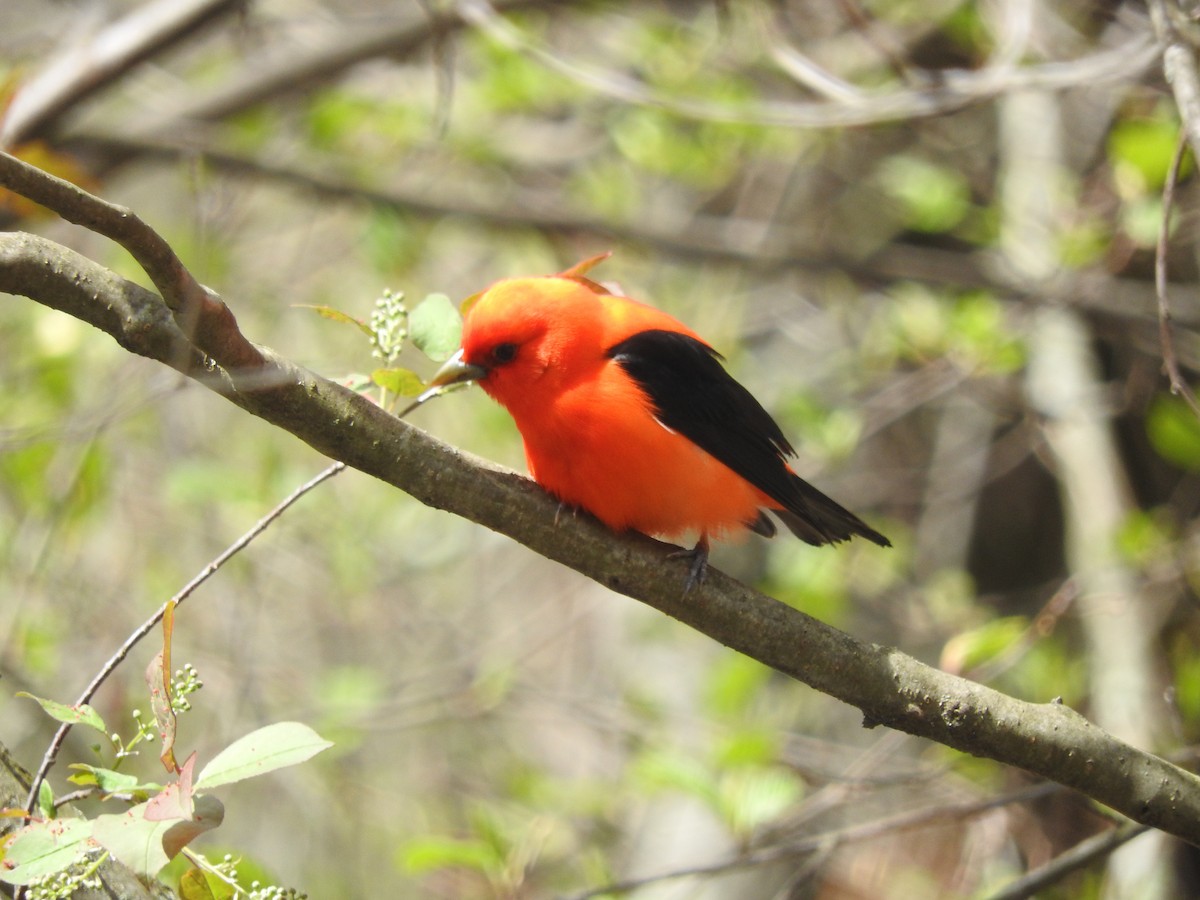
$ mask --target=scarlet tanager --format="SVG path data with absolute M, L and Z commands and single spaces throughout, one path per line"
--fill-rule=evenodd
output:
M 704 578 L 710 538 L 732 537 L 747 529 L 770 538 L 777 530 L 764 511 L 774 513 L 796 536 L 814 546 L 843 541 L 857 534 L 881 546 L 890 546 L 888 539 L 795 474 L 785 460 L 795 452 L 777 424 L 756 399 L 723 368 L 720 355 L 698 335 L 670 315 L 628 297 L 616 295 L 582 274 L 603 256 L 551 277 L 529 277 L 500 281 L 481 294 L 465 315 L 461 348 L 430 381 L 434 388 L 472 380 L 510 412 L 522 436 L 530 475 L 564 504 L 585 509 L 616 532 L 630 529 L 667 537 L 699 532 L 695 549 L 680 554 L 692 559 L 684 593 Z

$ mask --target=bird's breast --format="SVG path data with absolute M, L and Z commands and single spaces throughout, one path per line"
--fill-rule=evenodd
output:
M 702 531 L 715 535 L 738 530 L 755 517 L 764 498 L 756 488 L 679 433 L 661 424 L 646 393 L 611 361 L 596 376 L 563 386 L 555 394 L 510 409 L 523 436 L 530 472 L 539 483 L 567 503 L 585 508 L 614 530 L 635 529 L 646 533 L 677 536 L 690 531 Z

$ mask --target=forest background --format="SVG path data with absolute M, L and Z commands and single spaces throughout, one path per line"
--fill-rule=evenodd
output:
M 552 273 L 611 249 L 595 276 L 674 313 L 709 338 L 800 447 L 798 471 L 892 537 L 894 549 L 751 540 L 718 553 L 715 567 L 842 631 L 1046 709 L 1077 710 L 1120 740 L 1186 765 L 1199 737 L 1200 422 L 1189 386 L 1200 358 L 1195 177 L 1187 144 L 1200 138 L 1195 17 L 1165 0 L 1138 2 L 458 2 L 5 2 L 0 12 L 4 150 L 135 212 L 234 313 L 240 333 L 301 367 L 380 399 L 370 342 L 323 306 L 369 323 L 385 290 L 401 292 L 410 311 L 433 294 L 459 301 L 504 275 Z M 1028 762 L 989 731 L 954 737 L 950 682 L 897 667 L 896 713 L 863 685 L 865 669 L 805 671 L 751 633 L 706 628 L 709 600 L 743 596 L 717 575 L 690 609 L 672 605 L 661 548 L 608 536 L 582 518 L 553 525 L 553 504 L 480 469 L 478 497 L 450 501 L 433 475 L 414 494 L 479 519 L 547 525 L 523 540 L 628 593 L 667 597 L 657 605 L 746 655 L 476 525 L 350 470 L 308 492 L 177 611 L 172 652 L 204 679 L 180 725 L 179 743 L 207 755 L 270 721 L 301 720 L 335 745 L 304 766 L 226 789 L 224 824 L 188 849 L 315 897 L 1002 897 L 1172 897 L 1198 889 L 1195 849 L 1164 832 L 1195 836 L 1200 818 L 1142 800 L 1126 783 L 1091 792 L 1086 776 Z M 330 462 L 281 428 L 206 390 L 237 369 L 206 346 L 208 381 L 139 357 L 55 306 L 20 255 L 45 244 L 0 244 L 0 483 L 0 740 L 20 764 L 36 770 L 55 726 L 20 690 L 69 703 L 137 626 L 277 503 Z M 59 244 L 171 301 L 169 288 L 66 196 L 56 217 L 16 192 L 0 196 L 5 227 Z M 506 414 L 476 390 L 423 406 L 410 423 L 489 460 L 522 470 L 520 442 Z M 91 704 L 122 733 L 149 702 L 142 672 L 162 641 L 156 634 L 108 679 Z M 73 729 L 49 782 L 64 795 L 68 762 L 96 763 L 95 735 Z M 377 422 L 346 418 L 322 446 L 361 455 Z M 428 377 L 437 363 L 408 346 L 395 362 Z M 146 779 L 166 780 L 149 752 L 125 764 Z M 99 276 L 79 258 L 64 276 L 92 284 Z M 1118 771 L 1126 758 L 1109 744 L 1094 762 Z M 1022 706 L 996 730 L 1022 736 Z M 789 652 L 816 661 L 824 651 L 794 643 Z M 1095 799 L 1153 825 L 1135 826 Z M 86 798 L 87 816 L 112 807 Z

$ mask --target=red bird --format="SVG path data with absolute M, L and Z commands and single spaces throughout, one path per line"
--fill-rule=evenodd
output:
M 669 538 L 698 531 L 695 549 L 681 553 L 692 558 L 684 593 L 704 577 L 710 539 L 732 536 L 747 529 L 770 538 L 777 530 L 763 510 L 772 512 L 799 538 L 816 546 L 845 540 L 857 534 L 881 546 L 891 546 L 886 537 L 796 475 L 785 460 L 795 452 L 770 414 L 721 366 L 721 356 L 695 333 L 670 315 L 627 297 L 616 295 L 582 275 L 603 256 L 580 264 L 557 276 L 504 279 L 483 292 L 465 314 L 461 348 L 431 380 L 434 387 L 473 380 L 510 412 L 522 436 L 531 476 L 564 504 L 584 508 L 616 532 L 632 529 Z

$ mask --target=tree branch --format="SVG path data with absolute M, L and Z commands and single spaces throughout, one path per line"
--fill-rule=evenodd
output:
M 139 7 L 81 44 L 73 45 L 48 63 L 38 74 L 23 84 L 0 120 L 0 146 L 10 146 L 39 137 L 52 127 L 62 114 L 114 82 L 137 65 L 193 33 L 197 28 L 243 5 L 243 0 L 161 0 Z
M 538 553 L 570 567 L 616 591 L 642 601 L 722 643 L 863 711 L 866 727 L 884 725 L 1033 772 L 1072 787 L 1131 818 L 1200 845 L 1200 779 L 1162 759 L 1118 741 L 1060 703 L 1030 704 L 932 668 L 892 648 L 864 643 L 713 570 L 702 589 L 680 596 L 685 564 L 664 563 L 667 545 L 640 535 L 615 536 L 590 516 L 569 517 L 555 525 L 556 501 L 525 478 L 461 452 L 400 421 L 361 396 L 288 362 L 266 348 L 258 348 L 263 362 L 252 378 L 213 367 L 190 374 L 240 407 L 295 435 L 318 451 L 395 486 L 429 506 L 448 511 L 509 536 Z M 120 279 L 93 262 L 47 240 L 29 235 L 0 233 L 0 290 L 23 295 L 76 316 L 110 333 L 123 346 L 173 366 L 177 357 L 172 351 L 182 335 L 166 307 L 151 292 Z

